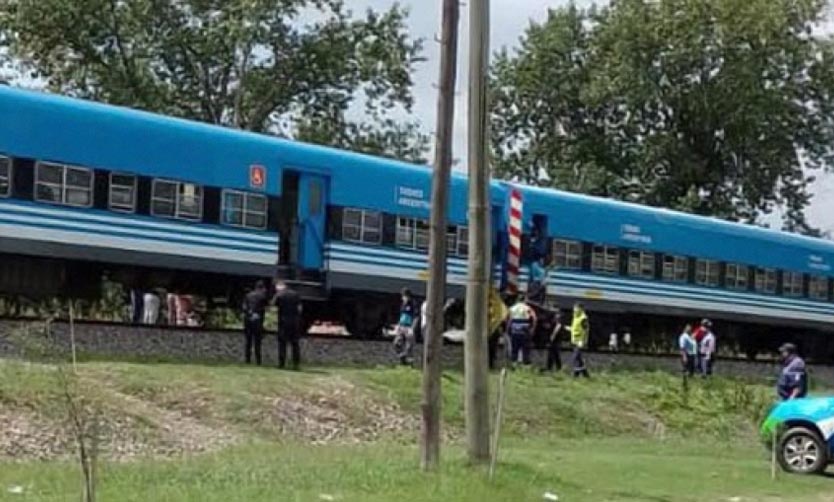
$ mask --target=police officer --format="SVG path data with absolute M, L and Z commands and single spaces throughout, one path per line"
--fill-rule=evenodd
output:
M 523 295 L 519 295 L 515 304 L 511 307 L 509 315 L 509 320 L 507 324 L 507 329 L 510 340 L 510 351 L 511 363 L 515 364 L 518 360 L 519 354 L 521 355 L 522 364 L 527 365 L 531 364 L 530 357 L 530 348 L 532 335 L 535 331 L 536 319 L 535 311 L 526 303 Z
M 558 311 L 555 315 L 555 324 L 548 340 L 548 353 L 546 367 L 546 371 L 561 371 L 562 365 L 560 354 L 560 346 L 566 330 L 566 327 L 562 319 L 562 314 Z
M 291 350 L 292 369 L 297 370 L 300 365 L 300 351 L 301 319 L 302 307 L 300 295 L 295 291 L 287 286 L 285 282 L 280 280 L 276 282 L 274 302 L 278 309 L 278 358 L 279 368 L 286 367 L 287 347 L 288 343 Z
M 254 348 L 256 364 L 260 366 L 262 362 L 262 343 L 263 327 L 266 307 L 268 298 L 266 288 L 263 281 L 258 281 L 255 286 L 255 289 L 247 294 L 244 299 L 243 307 L 245 342 L 245 358 L 246 364 L 251 364 L 251 354 Z
M 782 365 L 777 382 L 777 391 L 779 398 L 785 401 L 805 397 L 807 393 L 807 377 L 806 366 L 804 360 L 798 356 L 796 345 L 789 343 L 785 343 L 779 348 L 780 358 Z
M 571 326 L 571 343 L 573 350 L 572 358 L 573 366 L 573 373 L 574 377 L 583 376 L 589 378 L 589 373 L 584 361 L 583 350 L 587 347 L 590 329 L 588 317 L 581 303 L 575 303 L 573 311 L 573 316 Z

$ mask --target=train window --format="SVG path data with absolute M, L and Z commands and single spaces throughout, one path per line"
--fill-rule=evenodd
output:
M 765 269 L 757 268 L 755 274 L 755 291 L 757 292 L 769 294 L 775 294 L 777 287 L 777 272 L 772 269 Z
M 607 274 L 619 274 L 619 248 L 601 245 L 594 245 L 592 255 L 592 271 Z
M 420 250 L 427 250 L 429 243 L 429 225 L 426 221 L 403 217 L 397 218 L 396 243 L 397 247 Z
M 554 259 L 554 263 L 557 268 L 579 270 L 582 268 L 582 244 L 576 241 L 560 240 L 553 240 L 552 249 Z
M 809 295 L 812 299 L 819 300 L 828 300 L 829 296 L 828 291 L 828 278 L 812 276 L 809 282 Z
M 653 279 L 655 275 L 655 258 L 653 253 L 644 251 L 633 250 L 629 252 L 628 265 L 628 275 L 634 277 L 649 279 Z
M 347 208 L 344 211 L 342 225 L 342 238 L 347 241 L 357 242 L 369 244 L 380 244 L 382 239 L 382 217 L 381 212 Z
M 457 229 L 457 244 L 455 249 L 455 253 L 459 256 L 468 256 L 468 227 L 460 226 Z
M 35 172 L 35 200 L 44 202 L 89 208 L 92 204 L 93 180 L 93 174 L 91 170 L 83 168 L 43 162 L 37 162 Z
M 152 194 L 151 215 L 192 220 L 200 220 L 202 216 L 202 200 L 203 194 L 202 187 L 193 184 L 156 179 L 153 181 Z
M 727 264 L 726 275 L 726 284 L 728 288 L 739 290 L 748 290 L 749 272 L 749 268 L 744 265 L 729 263 L 731 264 Z
M 129 212 L 134 212 L 136 207 L 137 177 L 135 175 L 116 173 L 110 173 L 109 209 L 116 211 Z
M 0 197 L 9 197 L 11 190 L 11 159 L 8 157 L 0 156 Z
M 783 294 L 786 296 L 795 297 L 799 297 L 803 296 L 803 274 L 794 272 L 783 272 Z
M 231 190 L 223 190 L 222 195 L 221 223 L 226 225 L 239 226 L 257 229 L 265 229 L 267 221 L 267 212 L 268 204 L 266 196 L 259 194 L 255 194 Z
M 696 264 L 696 274 L 695 276 L 696 284 L 713 287 L 717 287 L 720 283 L 719 262 L 710 260 L 697 259 Z
M 671 282 L 687 282 L 688 278 L 688 259 L 682 256 L 664 255 L 663 260 L 663 264 L 662 277 L 664 281 Z

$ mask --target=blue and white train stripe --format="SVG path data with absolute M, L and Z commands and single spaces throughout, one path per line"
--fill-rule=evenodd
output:
M 553 297 L 605 301 L 627 304 L 685 309 L 701 312 L 718 312 L 774 318 L 785 320 L 797 320 L 829 323 L 834 322 L 834 304 L 826 302 L 696 286 L 643 280 L 614 276 L 603 276 L 579 272 L 562 272 L 550 273 L 548 280 L 548 295 Z M 399 279 L 405 281 L 425 281 L 427 268 L 427 257 L 424 253 L 358 245 L 341 242 L 332 242 L 327 245 L 326 252 L 328 271 L 349 274 Z M 466 278 L 466 261 L 462 258 L 450 257 L 448 263 L 448 285 L 464 285 Z M 530 278 L 526 271 L 520 275 L 520 284 L 523 290 Z M 499 266 L 496 270 L 496 278 L 500 273 Z
M 39 242 L 81 246 L 103 250 L 114 250 L 139 252 L 261 265 L 274 265 L 277 259 L 279 242 L 277 233 L 254 231 L 216 225 L 163 220 L 137 215 L 122 215 L 104 211 L 51 206 L 16 200 L 0 200 L 0 237 L 35 243 Z

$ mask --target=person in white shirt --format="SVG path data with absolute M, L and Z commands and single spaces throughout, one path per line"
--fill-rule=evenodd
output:
M 157 323 L 160 309 L 160 298 L 152 292 L 148 292 L 143 295 L 143 324 L 148 325 L 154 325 Z
M 701 341 L 699 349 L 700 352 L 701 370 L 702 377 L 706 378 L 712 375 L 716 351 L 716 338 L 714 332 L 713 334 L 711 323 L 708 323 L 706 333 Z
M 687 324 L 684 329 L 683 333 L 679 336 L 678 343 L 682 361 L 682 372 L 689 377 L 694 376 L 698 350 L 698 345 L 692 335 L 692 328 L 690 324 Z

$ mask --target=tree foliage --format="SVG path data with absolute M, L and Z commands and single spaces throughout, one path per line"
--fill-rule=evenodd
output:
M 604 9 L 579 10 L 574 6 L 551 11 L 546 21 L 529 26 L 516 53 L 500 52 L 493 66 L 493 146 L 499 175 L 566 189 L 751 222 L 781 206 L 787 229 L 810 232 L 803 213 L 810 199 L 808 188 L 813 172 L 834 161 L 834 44 L 814 31 L 824 17 L 825 0 L 616 0 Z
M 43 79 L 51 91 L 234 127 L 392 155 L 408 154 L 410 159 L 421 159 L 429 142 L 414 123 L 401 124 L 391 118 L 394 113 L 411 110 L 412 69 L 420 59 L 421 41 L 408 38 L 405 24 L 407 12 L 396 3 L 385 12 L 368 11 L 358 18 L 345 8 L 342 0 L 0 0 L 0 35 L 9 48 L 6 56 L 24 65 L 34 78 Z M 361 118 L 363 104 L 368 114 Z

